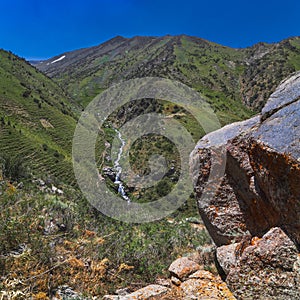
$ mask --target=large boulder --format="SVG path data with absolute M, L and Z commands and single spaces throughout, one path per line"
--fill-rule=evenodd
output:
M 238 286 L 244 283 L 240 272 L 236 272 L 234 284 L 231 269 L 233 265 L 239 263 L 235 255 L 236 247 L 246 248 L 245 252 L 250 257 L 257 249 L 250 245 L 253 237 L 261 238 L 274 227 L 279 228 L 285 232 L 285 239 L 294 245 L 294 251 L 300 248 L 300 131 L 300 71 L 279 85 L 278 89 L 272 94 L 260 115 L 246 121 L 229 125 L 202 138 L 191 155 L 191 170 L 200 214 L 213 240 L 218 247 L 228 245 L 223 252 L 219 252 L 220 264 L 231 283 L 232 290 L 238 290 Z M 285 293 L 285 284 L 280 278 L 275 276 L 278 286 L 284 285 L 283 289 L 277 289 L 278 295 L 283 294 L 281 298 L 288 297 Z M 255 286 L 248 285 L 250 298 L 257 299 Z M 275 246 L 278 240 L 271 241 L 276 237 L 274 233 L 267 240 Z M 265 260 L 264 267 L 268 271 L 270 261 Z M 262 280 L 263 272 L 258 272 L 257 279 Z M 272 247 L 267 255 L 272 255 L 276 248 Z M 252 265 L 259 262 L 253 260 Z M 236 296 L 242 297 L 237 291 Z

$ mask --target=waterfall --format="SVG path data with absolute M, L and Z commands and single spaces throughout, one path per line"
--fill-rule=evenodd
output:
M 129 202 L 130 202 L 130 198 L 126 195 L 126 193 L 124 189 L 124 186 L 120 178 L 121 178 L 122 168 L 119 163 L 122 155 L 125 144 L 126 144 L 124 139 L 122 137 L 121 133 L 116 129 L 114 129 L 117 134 L 119 141 L 120 139 L 121 144 L 117 157 L 117 158 L 114 163 L 114 168 L 116 171 L 116 175 L 114 183 L 118 185 L 118 192 L 122 197 L 125 200 Z

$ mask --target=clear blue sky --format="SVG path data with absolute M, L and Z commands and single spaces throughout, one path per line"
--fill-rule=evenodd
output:
M 210 0 L 204 1 L 198 0 L 169 1 L 157 0 L 29 0 L 0 0 L 0 47 L 13 52 L 25 58 L 47 58 L 70 50 L 99 44 L 104 41 L 117 35 L 128 37 L 136 35 L 150 35 L 159 36 L 167 34 L 186 34 L 201 37 L 225 45 L 235 47 L 243 47 L 252 45 L 260 41 L 271 42 L 276 42 L 288 37 L 300 35 L 300 24 L 299 20 L 300 4 L 299 0 L 270 1 L 266 0 Z

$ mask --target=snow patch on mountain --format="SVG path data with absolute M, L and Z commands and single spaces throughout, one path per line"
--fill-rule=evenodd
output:
M 59 61 L 63 60 L 66 56 L 64 55 L 59 58 L 51 62 L 51 64 L 52 64 Z

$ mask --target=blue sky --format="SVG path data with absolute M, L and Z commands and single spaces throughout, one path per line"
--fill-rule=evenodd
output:
M 71 50 L 99 44 L 117 35 L 128 37 L 139 35 L 148 35 L 159 36 L 167 34 L 186 34 L 201 37 L 225 45 L 233 47 L 243 47 L 252 45 L 260 41 L 271 42 L 276 42 L 291 36 L 300 36 L 300 25 L 299 20 L 300 0 L 273 1 L 255 0 L 209 0 L 205 1 L 197 0 L 172 1 L 146 0 L 55 0 L 0 0 L 0 47 L 13 52 L 25 58 L 47 58 Z

